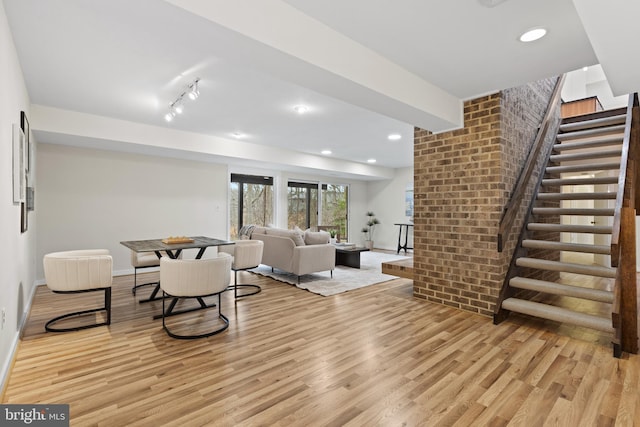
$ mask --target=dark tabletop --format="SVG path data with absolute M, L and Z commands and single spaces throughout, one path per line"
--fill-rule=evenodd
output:
M 197 248 L 205 248 L 211 246 L 217 246 L 234 244 L 235 242 L 201 236 L 191 236 L 189 237 L 195 241 L 187 243 L 166 244 L 162 242 L 163 239 L 140 240 L 126 241 L 120 242 L 121 244 L 135 252 L 148 252 L 172 250 L 177 250 Z

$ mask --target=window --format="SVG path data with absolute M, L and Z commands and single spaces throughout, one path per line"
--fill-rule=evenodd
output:
M 269 177 L 235 174 L 231 174 L 230 229 L 230 235 L 232 239 L 237 238 L 240 230 L 244 225 L 257 225 L 264 226 L 273 223 L 273 178 Z
M 348 186 L 335 184 L 322 184 L 321 203 L 322 208 L 321 213 L 321 217 L 322 225 L 328 226 L 331 225 L 339 227 L 339 233 L 342 239 L 347 239 L 348 235 Z
M 297 226 L 302 229 L 318 226 L 318 184 L 297 182 L 288 182 L 288 228 L 292 229 Z

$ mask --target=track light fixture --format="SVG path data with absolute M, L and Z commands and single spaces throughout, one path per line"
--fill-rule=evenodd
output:
M 196 79 L 193 83 L 193 84 L 189 86 L 190 91 L 189 89 L 188 95 L 191 100 L 194 100 L 198 98 L 199 94 L 198 83 L 199 79 Z
M 189 99 L 193 100 L 197 99 L 200 93 L 199 91 L 198 84 L 200 78 L 196 78 L 192 83 L 188 85 L 186 90 L 179 95 L 173 102 L 169 104 L 169 112 L 166 113 L 164 117 L 167 122 L 171 122 L 176 115 L 181 114 L 184 110 L 184 98 L 186 95 Z

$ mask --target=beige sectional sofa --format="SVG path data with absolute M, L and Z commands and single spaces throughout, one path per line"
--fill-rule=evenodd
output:
M 335 263 L 335 247 L 329 243 L 329 233 L 262 227 L 254 227 L 250 239 L 264 241 L 262 264 L 270 266 L 270 267 L 297 275 L 299 280 L 301 275 L 330 270 L 331 278 Z

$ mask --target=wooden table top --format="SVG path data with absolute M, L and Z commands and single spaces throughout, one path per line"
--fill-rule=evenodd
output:
M 176 243 L 169 244 L 161 242 L 164 239 L 137 240 L 120 242 L 121 244 L 135 252 L 145 252 L 168 251 L 197 248 L 205 248 L 211 246 L 217 246 L 234 244 L 234 242 L 230 241 L 213 238 L 202 236 L 189 236 L 194 242 Z

